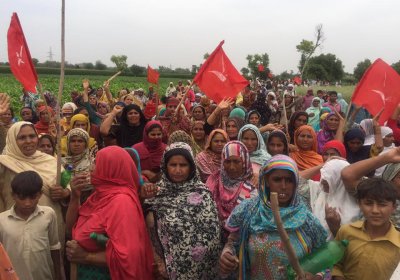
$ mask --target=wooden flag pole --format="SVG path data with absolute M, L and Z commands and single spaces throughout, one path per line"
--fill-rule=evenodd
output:
M 276 192 L 270 192 L 270 198 L 271 206 L 278 232 L 284 248 L 288 257 L 289 262 L 295 271 L 297 275 L 297 280 L 305 280 L 305 273 L 301 267 L 297 257 L 294 249 L 291 243 L 288 235 L 282 223 L 279 210 L 278 195 Z
M 287 115 L 285 101 L 285 94 L 283 94 L 283 98 L 282 103 L 283 107 L 284 121 L 285 128 L 289 143 L 290 143 L 291 139 L 290 138 L 288 127 L 288 124 Z
M 183 103 L 184 101 L 187 97 L 189 91 L 194 84 L 194 79 L 193 79 L 190 84 L 187 91 L 180 101 L 180 103 L 179 103 L 177 108 L 175 110 L 175 115 L 176 115 L 179 109 Z
M 107 80 L 109 83 L 111 81 L 122 73 L 122 71 L 119 71 Z

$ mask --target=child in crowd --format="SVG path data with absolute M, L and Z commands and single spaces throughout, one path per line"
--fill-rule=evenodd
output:
M 4 212 L 0 213 L 0 241 L 8 253 L 15 270 L 20 280 L 42 280 L 61 279 L 62 274 L 60 249 L 61 247 L 58 237 L 56 214 L 52 208 L 44 206 L 39 206 L 38 202 L 42 194 L 42 190 L 43 182 L 40 176 L 34 171 L 26 171 L 17 174 L 11 182 L 12 196 L 15 202 L 11 209 Z
M 334 268 L 332 275 L 334 280 L 350 280 L 354 279 L 373 280 L 379 279 L 382 280 L 389 279 L 396 268 L 400 260 L 400 234 L 391 222 L 390 217 L 396 208 L 396 189 L 391 183 L 379 178 L 363 180 L 359 185 L 357 191 L 357 198 L 359 206 L 365 218 L 365 221 L 358 221 L 341 227 L 336 236 L 336 240 L 341 240 L 345 239 L 349 241 L 344 258 Z

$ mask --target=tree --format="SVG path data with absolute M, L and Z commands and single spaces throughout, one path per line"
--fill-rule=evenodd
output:
M 98 59 L 95 63 L 94 69 L 95 68 L 97 70 L 103 70 L 107 69 L 107 65 L 106 65 L 99 60 Z
M 260 54 L 248 55 L 246 58 L 248 62 L 248 68 L 250 72 L 253 77 L 255 76 L 257 77 L 266 78 L 269 72 L 268 65 L 269 67 L 269 57 L 267 53 L 263 53 L 265 54 Z M 261 65 L 259 64 L 263 65 L 265 70 L 263 72 L 259 72 L 258 69 L 258 65 Z
M 38 59 L 34 58 L 32 58 L 32 62 L 35 67 L 38 65 L 39 61 Z
M 240 71 L 244 77 L 249 77 L 250 70 L 248 68 L 244 67 L 240 70 Z
M 200 67 L 201 66 L 193 65 L 192 64 L 191 74 L 194 75 L 197 73 Z
M 85 69 L 94 69 L 94 64 L 90 62 L 85 62 L 83 63 L 82 64 L 82 68 Z
M 126 55 L 122 55 L 116 56 L 117 55 L 112 55 L 110 59 L 115 64 L 118 71 L 124 71 L 128 66 L 126 60 L 127 62 L 127 57 Z
M 318 56 L 310 58 L 308 62 L 308 65 L 303 74 L 303 79 L 314 79 L 324 81 L 328 81 L 332 82 L 342 80 L 344 73 L 342 61 L 340 60 L 333 54 L 327 53 L 329 54 L 322 54 Z
M 391 67 L 395 69 L 397 73 L 399 73 L 400 75 L 400 61 L 397 62 L 392 64 Z
M 355 68 L 353 73 L 356 80 L 358 81 L 360 80 L 367 69 L 371 64 L 371 61 L 369 59 L 365 59 L 364 61 L 359 62 Z
M 323 31 L 323 27 L 322 24 L 318 24 L 315 29 L 315 36 L 316 38 L 315 43 L 312 41 L 305 40 L 303 39 L 300 43 L 300 44 L 296 46 L 297 51 L 301 53 L 301 57 L 299 65 L 299 70 L 301 75 L 303 74 L 308 63 L 310 59 L 315 52 L 318 47 L 321 47 L 322 44 L 325 39 Z
M 134 64 L 129 67 L 129 68 L 133 75 L 136 76 L 144 76 L 146 73 L 146 67 L 141 66 Z
M 205 53 L 203 56 L 204 60 L 209 59 L 207 58 L 211 55 L 209 53 Z

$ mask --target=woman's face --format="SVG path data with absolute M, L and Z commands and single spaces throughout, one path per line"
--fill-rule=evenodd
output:
M 152 129 L 151 129 L 148 134 L 149 139 L 155 140 L 160 139 L 162 139 L 163 136 L 161 128 L 157 127 L 156 127 Z
M 126 98 L 124 100 L 125 105 L 129 105 L 133 103 L 133 97 L 129 96 L 126 96 Z
M 363 146 L 363 142 L 359 139 L 355 138 L 356 139 L 349 140 L 347 143 L 349 150 L 354 153 L 359 151 L 362 146 Z
M 50 122 L 49 112 L 47 111 L 44 111 L 40 112 L 40 117 L 42 121 L 46 123 Z
M 295 184 L 294 177 L 291 171 L 287 170 L 278 169 L 273 171 L 265 176 L 267 176 L 266 180 L 270 189 L 270 193 L 275 192 L 278 194 L 278 201 L 280 207 L 288 207 L 294 195 L 296 186 Z
M 303 115 L 299 115 L 301 116 L 298 116 L 294 122 L 294 126 L 295 130 L 300 127 L 300 126 L 308 124 L 307 123 L 307 117 Z
M 86 131 L 87 131 L 88 127 L 88 125 L 87 121 L 80 121 L 78 120 L 74 122 L 74 124 L 73 128 L 80 128 Z
M 249 123 L 254 125 L 257 126 L 259 125 L 260 119 L 258 114 L 254 113 L 252 113 L 249 118 Z
M 319 107 L 320 103 L 320 100 L 314 100 L 312 103 L 314 107 Z
M 200 107 L 196 107 L 193 111 L 193 118 L 196 120 L 203 120 L 205 119 L 205 115 L 203 111 Z
M 89 104 L 92 105 L 96 105 L 97 103 L 97 99 L 96 95 L 90 95 L 89 98 Z
M 231 156 L 224 160 L 223 165 L 224 169 L 226 173 L 230 179 L 235 179 L 240 178 L 243 174 L 244 173 L 243 160 L 238 156 Z
M 192 134 L 194 139 L 197 141 L 199 141 L 204 140 L 205 136 L 205 132 L 203 126 L 204 125 L 195 125 L 192 130 Z
M 228 121 L 226 125 L 226 131 L 230 139 L 236 139 L 238 135 L 239 130 L 235 122 L 233 121 Z
M 26 156 L 31 156 L 36 152 L 38 143 L 38 137 L 35 131 L 31 126 L 27 125 L 26 125 L 22 127 L 20 131 L 17 135 L 16 140 L 17 145 L 21 152 Z
M 70 121 L 73 115 L 73 111 L 72 108 L 66 108 L 62 109 L 62 116 L 66 118 L 67 122 L 71 122 Z
M 226 143 L 227 142 L 223 135 L 220 133 L 216 133 L 213 137 L 211 141 L 211 143 L 210 147 L 213 152 L 217 154 L 221 154 L 222 151 L 224 146 Z
M 52 144 L 48 138 L 44 137 L 40 139 L 39 138 L 38 145 L 38 150 L 44 153 L 48 154 L 52 156 L 54 155 L 54 152 Z
M 167 164 L 167 172 L 172 182 L 176 183 L 180 183 L 185 182 L 188 178 L 190 174 L 190 165 L 186 158 L 184 156 L 180 155 L 173 155 L 169 160 Z
M 78 136 L 73 136 L 70 138 L 69 145 L 69 150 L 72 156 L 73 155 L 79 155 L 83 153 L 85 151 L 86 147 L 86 141 L 82 138 Z
M 311 133 L 309 131 L 305 130 L 298 135 L 297 141 L 297 145 L 299 149 L 306 151 L 311 150 L 313 146 L 313 137 Z
M 12 114 L 10 109 L 8 109 L 5 113 L 1 115 L 1 119 L 2 123 L 7 124 L 9 124 L 11 122 L 12 118 Z
M 337 150 L 333 148 L 329 148 L 331 149 L 328 149 L 323 153 L 322 158 L 323 156 L 323 161 L 325 162 L 330 158 L 336 156 L 340 157 L 341 156 Z
M 285 146 L 283 141 L 278 137 L 270 137 L 267 147 L 268 151 L 272 157 L 278 154 L 284 154 Z
M 33 117 L 33 114 L 31 109 L 26 108 L 21 111 L 21 116 L 23 121 L 31 121 Z
M 333 115 L 329 117 L 326 122 L 328 130 L 336 131 L 338 129 L 339 125 L 339 118 L 335 115 Z
M 133 109 L 131 110 L 127 113 L 127 119 L 129 124 L 132 125 L 139 125 L 140 123 L 140 113 Z
M 291 104 L 293 100 L 292 96 L 288 95 L 287 95 L 284 97 L 285 105 L 290 105 Z
M 394 136 L 392 132 L 391 134 L 389 134 L 382 138 L 383 140 L 384 147 L 390 147 L 394 142 Z
M 249 152 L 250 153 L 256 151 L 258 146 L 258 140 L 255 132 L 251 130 L 247 130 L 243 132 L 241 141 L 243 142 L 243 143 L 247 148 Z
M 106 115 L 108 112 L 107 106 L 103 104 L 100 104 L 96 107 L 98 108 L 98 112 L 102 115 Z

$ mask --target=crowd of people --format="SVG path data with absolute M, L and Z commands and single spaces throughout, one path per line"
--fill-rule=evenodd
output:
M 47 100 L 35 100 L 29 93 L 23 96 L 24 105 L 18 116 L 10 104 L 10 97 L 0 92 L 0 241 L 12 264 L 0 276 L 15 274 L 21 279 L 263 279 L 286 280 L 289 260 L 271 208 L 271 193 L 277 193 L 280 217 L 298 260 L 305 257 L 331 240 L 349 240 L 345 255 L 339 263 L 314 274 L 306 272 L 305 279 L 390 279 L 400 260 L 400 146 L 400 105 L 383 127 L 379 123 L 380 113 L 371 117 L 363 108 L 346 102 L 339 92 L 307 89 L 305 95 L 299 95 L 291 81 L 254 81 L 234 98 L 225 98 L 216 103 L 188 82 L 170 83 L 164 95 L 153 91 L 122 89 L 114 94 L 110 92 L 108 80 L 98 89 L 83 79 L 82 90 L 71 92 L 71 100 L 62 105 L 59 125 L 56 120 L 56 111 Z M 63 184 L 57 181 L 57 158 L 61 158 L 62 177 L 69 179 Z

